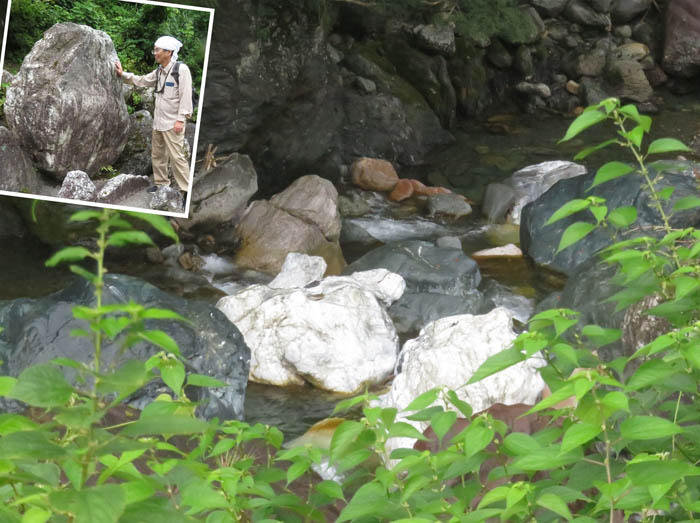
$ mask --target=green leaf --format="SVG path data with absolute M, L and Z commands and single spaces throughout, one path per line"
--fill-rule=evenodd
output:
M 52 514 L 50 512 L 38 507 L 34 506 L 25 512 L 22 518 L 22 523 L 44 523 L 49 520 Z
M 647 151 L 647 155 L 681 151 L 691 152 L 691 149 L 689 148 L 679 140 L 672 138 L 663 138 L 652 141 Z
M 108 484 L 77 491 L 69 490 L 54 491 L 49 496 L 49 501 L 58 511 L 73 514 L 75 523 L 116 523 L 120 518 L 126 506 L 126 496 L 121 486 L 114 484 Z
M 588 187 L 587 192 L 597 186 L 635 171 L 634 166 L 617 161 L 613 161 L 605 164 L 599 168 L 590 187 Z
M 673 482 L 686 476 L 696 476 L 700 475 L 700 467 L 694 466 L 688 463 L 675 460 L 665 461 L 645 461 L 627 464 L 626 471 L 633 483 L 632 484 L 645 486 L 663 484 Z
M 184 322 L 191 323 L 188 319 L 182 316 L 174 311 L 167 309 L 149 308 L 145 309 L 139 313 L 139 317 L 143 319 L 176 319 Z
M 181 416 L 174 414 L 166 414 L 164 415 L 153 415 L 146 418 L 141 418 L 123 429 L 120 433 L 121 435 L 134 437 L 146 435 L 155 435 L 193 434 L 205 432 L 209 426 L 207 422 L 187 416 Z
M 656 384 L 663 383 L 671 376 L 677 372 L 674 366 L 667 362 L 661 359 L 652 359 L 643 363 L 634 373 L 630 378 L 626 386 L 633 390 L 638 390 Z
M 108 246 L 112 246 L 121 247 L 130 244 L 138 244 L 153 245 L 153 242 L 149 236 L 143 231 L 119 231 L 110 234 L 107 243 Z
M 345 521 L 355 521 L 370 516 L 377 518 L 383 513 L 389 503 L 389 500 L 386 492 L 379 483 L 373 481 L 360 487 L 347 505 L 343 508 L 336 522 L 341 523 Z
M 0 436 L 14 432 L 38 429 L 38 425 L 28 418 L 17 414 L 0 414 Z
M 185 371 L 183 363 L 174 358 L 169 358 L 165 360 L 162 360 L 158 367 L 161 373 L 161 378 L 172 391 L 179 396 L 185 379 Z
M 212 377 L 204 375 L 192 373 L 187 376 L 187 386 L 210 387 L 225 387 L 229 385 L 222 381 Z
M 473 413 L 471 406 L 466 402 L 460 399 L 459 398 L 454 390 L 449 390 L 447 393 L 448 401 L 456 408 L 457 408 L 464 417 L 467 418 L 471 417 Z
M 65 405 L 70 399 L 74 389 L 67 381 L 61 371 L 52 365 L 35 365 L 24 370 L 18 378 L 9 396 L 33 406 L 48 408 Z
M 54 267 L 60 263 L 77 261 L 82 260 L 87 257 L 92 257 L 92 253 L 87 249 L 83 247 L 67 247 L 57 252 L 46 261 L 45 265 L 49 267 Z
M 574 199 L 569 201 L 555 212 L 552 215 L 544 224 L 545 226 L 556 222 L 575 213 L 586 209 L 590 207 L 591 203 L 588 199 Z
M 638 148 L 642 147 L 641 146 L 642 140 L 645 132 L 643 127 L 641 125 L 637 125 L 630 131 L 625 134 L 626 138 Z
M 474 374 L 469 380 L 467 384 L 475 383 L 485 378 L 512 366 L 520 362 L 525 360 L 525 357 L 515 346 L 501 351 L 491 356 L 485 361 L 480 366 Z
M 572 515 L 566 503 L 558 496 L 552 493 L 544 493 L 536 500 L 536 504 L 555 513 L 569 521 L 573 519 Z
M 307 472 L 311 465 L 311 461 L 307 459 L 302 459 L 302 460 L 292 464 L 287 470 L 286 475 L 286 481 L 288 485 L 294 481 Z
M 598 110 L 587 110 L 577 117 L 570 125 L 564 137 L 559 142 L 559 143 L 567 141 L 573 138 L 588 128 L 599 123 L 607 118 L 606 114 Z
M 413 438 L 425 441 L 427 438 L 417 429 L 411 425 L 407 423 L 403 422 L 397 422 L 389 429 L 388 438 L 397 437 Z
M 504 442 L 505 449 L 509 452 L 516 455 L 523 455 L 540 450 L 542 446 L 537 440 L 528 434 L 520 432 L 512 432 L 505 437 Z
M 472 422 L 462 434 L 462 438 L 465 444 L 465 454 L 467 457 L 471 457 L 485 448 L 490 444 L 493 439 L 495 432 L 493 428 L 486 427 L 480 423 Z
M 596 347 L 601 347 L 614 342 L 620 339 L 622 335 L 621 329 L 603 328 L 597 325 L 586 325 L 581 329 L 581 333 L 590 339 L 594 343 Z
M 74 273 L 93 283 L 95 282 L 97 278 L 96 274 L 92 273 L 77 265 L 70 265 L 69 270 Z
M 598 224 L 602 222 L 605 218 L 608 210 L 606 206 L 593 206 L 588 208 L 595 218 Z
M 67 452 L 62 448 L 56 445 L 48 439 L 48 434 L 40 429 L 35 430 L 26 430 L 13 432 L 5 435 L 0 439 L 0 455 L 3 459 L 14 460 L 32 460 L 32 461 L 56 459 L 65 457 Z
M 83 221 L 87 221 L 91 219 L 99 219 L 101 216 L 101 211 L 87 210 L 84 210 L 73 213 L 69 219 L 69 221 L 76 222 Z
M 673 207 L 673 211 L 681 211 L 694 208 L 700 207 L 700 198 L 693 196 L 687 196 L 678 199 L 675 203 Z
M 570 225 L 563 233 L 557 250 L 557 253 L 577 242 L 590 233 L 595 227 L 593 224 L 585 222 L 577 222 Z
M 619 391 L 611 391 L 606 394 L 602 399 L 601 404 L 609 409 L 613 413 L 621 410 L 625 411 L 629 411 L 629 408 L 627 396 L 623 393 Z
M 455 412 L 451 411 L 441 411 L 432 416 L 430 423 L 439 440 L 442 440 L 455 423 L 457 416 Z
M 675 189 L 676 188 L 672 186 L 668 186 L 659 191 L 658 195 L 661 200 L 669 200 L 671 197 Z
M 352 444 L 355 439 L 364 429 L 364 424 L 351 420 L 346 420 L 339 425 L 334 432 L 331 439 L 330 450 L 330 458 L 332 462 L 336 460 L 339 455 Z
M 333 499 L 345 499 L 342 488 L 338 483 L 334 481 L 326 480 L 316 484 L 315 489 L 320 493 L 324 495 Z
M 650 440 L 668 437 L 683 432 L 683 429 L 672 422 L 665 419 L 653 416 L 633 416 L 622 422 L 620 429 L 622 437 L 631 440 Z
M 592 153 L 609 146 L 613 144 L 620 143 L 615 139 L 611 139 L 603 142 L 594 146 L 588 147 L 582 150 L 574 156 L 574 161 L 579 161 L 584 159 Z
M 8 376 L 0 376 L 0 396 L 7 396 L 14 387 L 17 381 L 15 378 Z
M 635 222 L 637 218 L 637 208 L 630 206 L 625 206 L 617 208 L 610 212 L 607 218 L 610 223 L 615 227 L 619 229 L 629 226 Z
M 138 337 L 155 345 L 173 354 L 180 355 L 180 352 L 177 343 L 166 333 L 160 330 L 146 330 L 138 333 Z
M 587 422 L 579 421 L 571 426 L 564 435 L 561 446 L 561 452 L 564 453 L 568 452 L 587 443 L 603 431 L 600 425 L 595 425 Z
M 126 211 L 126 214 L 134 218 L 147 222 L 159 232 L 163 235 L 172 239 L 177 243 L 179 243 L 179 238 L 172 227 L 169 221 L 160 215 L 150 214 Z
M 420 410 L 432 404 L 437 398 L 440 392 L 441 388 L 440 387 L 436 387 L 421 394 L 412 401 L 403 411 L 411 411 Z
M 672 280 L 675 286 L 675 299 L 680 299 L 684 297 L 690 293 L 695 290 L 700 286 L 700 282 L 697 278 L 685 276 L 680 276 Z
M 102 394 L 117 393 L 119 398 L 123 398 L 138 390 L 148 383 L 152 378 L 152 373 L 148 372 L 142 361 L 130 360 L 114 372 L 102 376 L 98 385 L 98 391 Z

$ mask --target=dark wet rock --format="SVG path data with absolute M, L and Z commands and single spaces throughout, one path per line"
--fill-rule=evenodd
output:
M 407 292 L 418 293 L 435 293 L 453 296 L 468 296 L 471 291 L 476 288 L 481 280 L 478 265 L 461 250 L 435 247 L 431 242 L 414 240 L 391 243 L 373 250 L 351 264 L 344 270 L 345 274 L 379 268 L 384 268 L 401 275 L 406 282 Z
M 371 211 L 371 205 L 356 192 L 352 192 L 345 195 L 338 195 L 338 210 L 341 216 L 346 217 L 358 217 L 367 214 Z
M 35 194 L 40 192 L 41 182 L 38 174 L 35 170 L 28 155 L 22 150 L 18 139 L 11 131 L 4 127 L 0 126 L 0 190 L 16 192 L 23 192 Z
M 199 173 L 195 178 L 192 188 L 189 219 L 180 221 L 181 226 L 189 230 L 195 227 L 204 229 L 212 228 L 219 224 L 226 223 L 239 217 L 247 205 L 249 200 L 258 191 L 257 175 L 249 156 L 233 153 L 229 159 L 207 172 Z
M 103 203 L 109 203 L 114 204 L 131 193 L 147 189 L 150 183 L 148 176 L 140 176 L 129 174 L 120 174 L 108 180 L 106 184 L 101 188 L 97 195 L 97 200 Z
M 482 310 L 484 301 L 483 294 L 474 288 L 464 296 L 457 296 L 435 293 L 404 293 L 401 298 L 387 310 L 399 334 L 418 333 L 422 328 L 433 321 L 449 316 L 464 314 L 477 314 Z
M 178 189 L 171 186 L 159 186 L 156 192 L 152 193 L 149 205 L 151 209 L 179 213 L 184 212 L 185 201 L 182 192 Z M 144 188 L 148 186 L 149 183 L 147 177 L 141 177 L 146 179 Z
M 608 65 L 606 72 L 606 90 L 622 100 L 630 100 L 640 103 L 649 101 L 653 94 L 653 89 L 649 82 L 641 64 L 635 60 L 623 59 L 618 60 L 612 60 Z
M 609 13 L 612 0 L 587 0 L 588 4 L 599 13 Z
M 603 14 L 598 12 L 585 3 L 584 0 L 571 0 L 567 5 L 564 11 L 564 16 L 569 20 L 575 23 L 585 26 L 589 26 L 607 28 L 610 24 L 609 18 Z
M 546 84 L 542 83 L 520 82 L 515 86 L 516 91 L 520 92 L 527 95 L 539 97 L 543 98 L 547 98 L 551 96 L 551 90 Z
M 611 244 L 613 240 L 608 229 L 596 229 L 572 246 L 556 253 L 562 233 L 568 226 L 576 221 L 594 222 L 590 212 L 578 213 L 548 226 L 543 225 L 555 211 L 572 199 L 594 195 L 606 198 L 606 206 L 611 209 L 627 206 L 635 206 L 638 216 L 633 230 L 619 234 L 619 239 L 642 235 L 655 235 L 660 233 L 650 227 L 662 224 L 647 192 L 642 187 L 643 177 L 632 174 L 612 180 L 587 191 L 596 173 L 590 173 L 586 175 L 560 181 L 534 202 L 525 207 L 522 214 L 520 233 L 521 247 L 535 262 L 568 275 L 572 275 L 577 266 L 585 261 L 600 249 Z M 692 173 L 694 164 L 690 162 L 658 162 L 651 166 L 651 178 L 655 175 L 655 166 L 666 166 L 664 177 L 658 185 L 658 191 L 670 186 L 675 188 L 670 201 L 671 207 L 680 197 L 697 195 L 697 183 Z M 670 223 L 673 228 L 682 228 L 696 226 L 700 220 L 700 209 L 691 209 L 673 214 Z
M 473 116 L 483 111 L 491 103 L 491 92 L 488 87 L 489 72 L 485 65 L 485 51 L 472 44 L 464 36 L 457 38 L 457 55 L 448 62 L 448 69 L 456 93 L 458 108 L 462 113 Z
M 516 51 L 515 56 L 514 66 L 524 77 L 528 78 L 533 75 L 535 67 L 532 53 L 529 47 L 521 44 Z
M 377 89 L 375 82 L 366 78 L 360 77 L 362 76 L 357 76 L 354 81 L 355 85 L 363 92 L 369 94 L 376 93 Z
M 128 140 L 124 149 L 114 167 L 118 172 L 139 175 L 148 175 L 152 172 L 151 145 L 151 140 L 153 124 L 153 119 L 150 112 L 146 110 L 141 110 L 133 113 L 130 117 L 130 128 Z
M 510 68 L 513 62 L 513 57 L 505 46 L 498 40 L 494 40 L 488 49 L 487 54 L 488 59 L 495 67 L 502 69 L 506 69 Z
M 413 28 L 412 31 L 416 45 L 423 50 L 433 53 L 439 53 L 447 57 L 453 56 L 456 51 L 455 36 L 453 28 L 447 25 L 439 25 L 431 24 L 429 25 L 419 25 Z
M 93 176 L 102 166 L 112 164 L 118 158 L 127 140 L 129 128 L 129 119 L 125 103 L 121 95 L 121 82 L 114 71 L 114 63 L 117 58 L 113 43 L 106 33 L 84 26 L 71 23 L 61 23 L 49 29 L 26 57 L 21 68 L 7 92 L 5 109 L 8 125 L 18 135 L 23 148 L 31 153 L 36 166 L 61 180 L 69 170 L 82 170 Z
M 452 236 L 442 236 L 436 240 L 436 246 L 438 247 L 445 248 L 462 249 L 462 245 L 461 241 L 458 237 Z
M 58 198 L 63 198 L 87 201 L 95 201 L 97 197 L 97 190 L 93 182 L 84 171 L 69 171 L 64 179 L 58 194 Z
M 594 105 L 611 96 L 603 87 L 598 79 L 587 77 L 583 77 L 580 82 L 581 94 L 585 101 L 585 105 Z
M 562 13 L 567 4 L 569 0 L 531 0 L 532 5 L 536 7 L 545 14 L 550 17 L 555 17 Z
M 213 377 L 227 383 L 227 387 L 191 390 L 194 399 L 204 400 L 198 408 L 199 414 L 207 418 L 216 416 L 222 419 L 242 418 L 244 397 L 250 361 L 250 351 L 237 328 L 217 308 L 202 302 L 190 301 L 167 294 L 137 278 L 120 275 L 106 275 L 103 299 L 104 304 L 136 302 L 148 307 L 172 309 L 186 318 L 192 323 L 183 323 L 170 320 L 146 320 L 146 328 L 163 330 L 177 342 L 189 372 L 195 372 Z M 87 338 L 70 336 L 71 330 L 87 328 L 85 321 L 73 319 L 72 308 L 77 305 L 94 306 L 93 288 L 86 282 L 79 281 L 66 289 L 41 299 L 23 298 L 11 301 L 0 302 L 0 323 L 6 328 L 0 335 L 0 354 L 3 361 L 2 374 L 16 376 L 28 366 L 49 361 L 58 357 L 68 357 L 84 363 L 91 363 L 94 350 Z M 105 342 L 102 347 L 101 362 L 104 369 L 113 364 L 118 366 L 130 359 L 145 360 L 161 350 L 150 344 L 139 343 L 123 353 L 120 349 L 123 339 L 113 342 Z M 133 406 L 143 407 L 165 389 L 162 384 L 152 383 L 130 400 Z
M 15 198 L 4 196 L 0 198 L 0 239 L 25 236 L 27 230 L 17 210 L 13 204 Z
M 575 71 L 578 76 L 596 77 L 601 75 L 605 69 L 606 63 L 606 53 L 604 49 L 596 48 L 588 52 L 579 56 L 577 60 L 576 59 Z
M 615 23 L 626 23 L 631 21 L 636 17 L 640 15 L 652 6 L 652 0 L 614 0 L 612 6 L 611 12 L 612 18 Z
M 700 4 L 695 0 L 673 0 L 668 6 L 665 29 L 665 41 L 663 53 L 663 68 L 670 74 L 685 77 L 692 77 L 700 72 Z

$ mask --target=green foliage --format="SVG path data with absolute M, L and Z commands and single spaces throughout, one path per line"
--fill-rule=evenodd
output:
M 73 335 L 92 337 L 96 355 L 89 366 L 65 358 L 26 369 L 18 378 L 0 377 L 0 395 L 24 401 L 44 413 L 33 418 L 10 414 L 0 416 L 0 519 L 11 521 L 249 521 L 487 521 L 622 521 L 634 517 L 643 521 L 691 521 L 700 519 L 700 416 L 697 385 L 700 380 L 700 230 L 670 228 L 671 213 L 700 205 L 696 199 L 679 200 L 672 209 L 668 198 L 656 191 L 657 177 L 651 178 L 645 161 L 649 155 L 683 148 L 676 140 L 658 140 L 642 149 L 651 121 L 616 100 L 606 100 L 573 122 L 566 137 L 572 138 L 595 122 L 611 120 L 619 127 L 615 142 L 633 153 L 636 168 L 607 167 L 620 176 L 643 176 L 663 223 L 664 236 L 633 238 L 603 250 L 605 260 L 618 265 L 623 290 L 613 298 L 623 307 L 653 293 L 662 300 L 646 314 L 667 319 L 672 327 L 633 354 L 605 362 L 597 350 L 620 340 L 621 331 L 588 324 L 578 329 L 579 313 L 564 308 L 539 312 L 511 347 L 488 359 L 469 381 L 475 382 L 540 353 L 547 361 L 541 372 L 553 393 L 529 410 L 543 429 L 515 433 L 487 411 L 473 416 L 469 406 L 455 391 L 433 388 L 413 400 L 403 412 L 375 406 L 376 397 L 368 393 L 339 402 L 337 410 L 361 407 L 361 417 L 339 423 L 325 451 L 308 445 L 282 449 L 283 435 L 275 428 L 237 422 L 199 421 L 185 392 L 186 386 L 222 386 L 206 376 L 187 375 L 175 342 L 161 331 L 144 329 L 145 319 L 180 319 L 173 311 L 146 309 L 135 303 L 105 306 L 101 301 L 106 246 L 150 242 L 112 210 L 76 212 L 72 220 L 97 222 L 98 248 L 70 247 L 55 254 L 46 264 L 69 263 L 95 285 L 96 307 L 76 307 L 73 314 L 87 325 Z M 580 212 L 592 212 L 597 222 L 589 227 L 630 227 L 637 216 L 630 208 L 608 210 L 603 199 L 592 196 L 570 202 L 552 216 L 550 223 Z M 100 364 L 100 348 L 105 338 L 121 338 L 127 346 L 143 339 L 162 349 L 146 362 L 130 361 L 120 368 L 105 370 Z M 133 419 L 107 425 L 108 416 L 123 400 L 159 376 L 172 393 L 161 395 Z M 310 468 L 330 463 L 342 478 L 337 482 L 312 478 Z M 387 456 L 392 437 L 416 438 L 428 449 L 397 448 Z M 131 214 L 176 239 L 167 221 L 158 216 Z M 424 421 L 433 429 L 430 438 L 407 422 Z M 60 367 L 69 367 L 82 379 L 67 381 Z M 576 228 L 562 244 L 574 244 L 583 234 Z M 76 264 L 89 261 L 96 265 L 88 270 Z M 642 132 L 626 131 L 630 123 Z
M 154 62 L 151 52 L 155 40 L 161 35 L 169 34 L 177 38 L 184 44 L 178 59 L 187 63 L 192 72 L 194 84 L 197 88 L 201 82 L 209 17 L 207 12 L 129 2 L 116 2 L 112 0 L 13 0 L 11 8 L 11 21 L 7 47 L 7 60 L 16 63 L 20 63 L 36 41 L 42 38 L 44 32 L 58 22 L 73 22 L 87 25 L 105 32 L 112 38 L 124 69 L 139 74 L 144 74 L 154 69 Z
M 2 83 L 1 85 L 0 83 L 0 119 L 4 118 L 4 105 L 6 97 L 6 91 L 10 84 L 6 83 Z

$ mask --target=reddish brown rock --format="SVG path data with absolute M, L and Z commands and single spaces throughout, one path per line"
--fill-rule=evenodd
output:
M 394 188 L 391 192 L 388 197 L 392 201 L 399 202 L 409 198 L 413 195 L 414 191 L 414 187 L 410 180 L 406 179 L 400 179 Z
M 365 190 L 380 191 L 392 191 L 400 179 L 391 163 L 385 160 L 369 158 L 363 157 L 355 161 L 350 168 L 351 179 L 353 184 Z

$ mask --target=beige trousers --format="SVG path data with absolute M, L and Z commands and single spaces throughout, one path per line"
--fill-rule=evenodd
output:
M 155 185 L 170 185 L 170 181 L 168 177 L 168 162 L 170 162 L 175 180 L 180 190 L 187 191 L 189 183 L 189 167 L 187 160 L 184 138 L 185 132 L 175 133 L 173 129 L 166 131 L 152 131 L 152 165 Z

